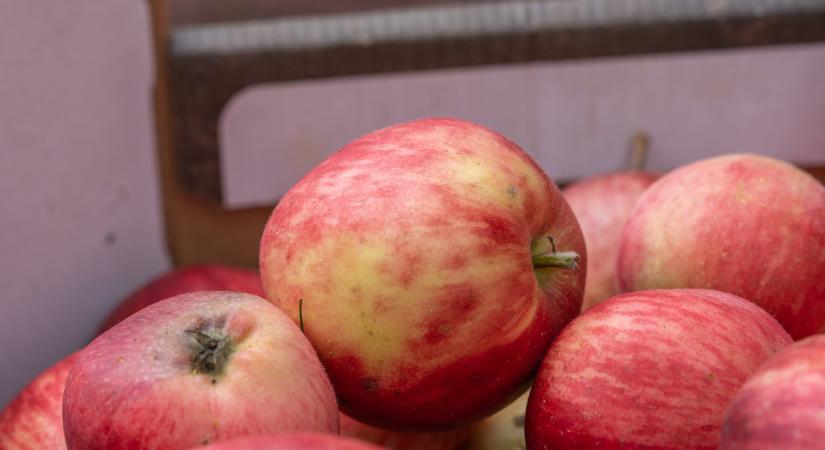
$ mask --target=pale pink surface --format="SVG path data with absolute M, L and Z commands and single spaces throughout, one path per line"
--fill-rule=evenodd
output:
M 168 253 L 165 244 L 157 166 L 151 93 L 153 74 L 151 24 L 145 1 L 108 2 L 104 0 L 34 1 L 0 1 L 0 189 L 3 212 L 0 216 L 0 279 L 4 300 L 0 306 L 0 342 L 4 342 L 0 367 L 0 408 L 4 407 L 35 377 L 60 359 L 87 344 L 116 298 L 120 298 L 146 279 L 169 268 Z
M 617 266 L 620 287 L 624 291 L 658 288 L 710 288 L 732 293 L 752 301 L 769 312 L 797 339 L 825 330 L 825 187 L 810 175 L 783 161 L 755 155 L 735 154 L 703 160 L 679 168 L 663 176 L 642 195 L 622 233 Z
M 341 435 L 347 437 L 381 445 L 393 450 L 458 450 L 463 448 L 463 444 L 467 442 L 470 432 L 469 428 L 463 427 L 455 430 L 436 432 L 397 432 L 374 427 L 357 421 L 342 413 L 340 413 L 340 420 Z
M 389 450 L 385 447 L 382 447 L 356 440 L 333 435 L 321 434 L 299 433 L 301 434 L 289 434 L 240 438 L 216 443 L 205 447 L 198 447 L 198 450 Z
M 269 303 L 254 295 L 226 292 L 197 292 L 171 298 L 145 308 L 102 334 L 81 352 L 67 382 L 64 400 L 64 424 L 68 447 L 72 449 L 184 449 L 222 439 L 255 434 L 295 431 L 338 432 L 338 412 L 333 391 L 312 347 L 294 323 Z M 231 339 L 232 351 L 221 374 L 210 375 L 193 370 L 192 361 L 198 346 L 186 331 L 210 322 Z
M 40 374 L 0 413 L 0 450 L 64 450 L 66 447 L 63 430 L 62 413 L 63 392 L 69 372 L 79 353 L 73 353 Z
M 825 450 L 825 335 L 819 334 L 799 341 L 775 354 L 753 374 L 739 392 L 727 411 L 726 418 L 722 431 L 720 450 Z
M 239 93 L 228 105 L 221 118 L 220 135 L 225 202 L 235 207 L 268 204 L 278 199 L 307 172 L 347 142 L 368 131 L 413 118 L 440 115 L 459 117 L 494 128 L 520 144 L 557 180 L 572 180 L 627 167 L 627 143 L 635 130 L 645 130 L 653 137 L 648 169 L 662 171 L 735 149 L 770 155 L 808 166 L 825 165 L 825 127 L 821 126 L 825 102 L 825 83 L 821 82 L 825 66 L 825 43 L 809 44 L 752 47 L 722 50 L 555 61 L 335 78 L 256 85 Z
M 529 450 L 557 449 L 716 449 L 725 410 L 745 380 L 776 351 L 793 341 L 772 316 L 750 302 L 732 295 L 712 290 L 676 290 L 640 291 L 612 297 L 572 321 L 553 343 L 534 382 L 528 402 L 525 431 Z
M 588 255 L 587 277 L 582 308 L 585 311 L 611 296 L 619 292 L 616 282 L 616 259 L 621 231 L 634 206 L 644 190 L 658 178 L 657 174 L 642 172 L 618 172 L 586 178 L 566 187 L 562 191 L 577 219 L 584 235 Z

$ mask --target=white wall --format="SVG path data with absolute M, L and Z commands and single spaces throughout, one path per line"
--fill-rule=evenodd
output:
M 503 133 L 531 153 L 550 176 L 561 182 L 600 172 L 619 170 L 627 167 L 629 140 L 636 130 L 645 130 L 651 137 L 650 169 L 662 171 L 702 158 L 730 152 L 754 152 L 782 158 L 801 165 L 825 166 L 825 64 L 825 43 L 541 63 L 337 79 L 256 86 L 237 95 L 224 112 L 222 126 L 225 198 L 232 207 L 270 203 L 284 194 L 302 175 L 343 145 L 362 134 L 393 123 L 429 115 L 450 115 L 476 121 Z
M 83 346 L 92 336 L 112 303 L 169 266 L 163 245 L 151 115 L 152 58 L 145 1 L 59 0 L 0 1 L 0 232 L 0 340 L 3 350 L 0 359 L 0 408 L 38 372 L 70 352 Z

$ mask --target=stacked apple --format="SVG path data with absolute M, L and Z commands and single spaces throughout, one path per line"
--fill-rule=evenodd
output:
M 825 443 L 825 400 L 825 346 L 821 335 L 791 345 L 793 339 L 825 331 L 825 188 L 796 167 L 761 156 L 734 155 L 693 163 L 660 177 L 632 172 L 599 177 L 561 191 L 527 154 L 504 137 L 481 126 L 454 119 L 438 118 L 409 122 L 373 132 L 349 144 L 309 173 L 278 203 L 264 231 L 260 248 L 261 288 L 257 273 L 247 272 L 247 281 L 193 286 L 188 295 L 160 282 L 125 303 L 90 345 L 36 380 L 0 417 L 0 449 L 51 448 L 67 448 L 262 449 L 350 449 L 443 450 L 474 449 L 609 449 L 814 448 Z
M 262 237 L 260 257 L 262 279 L 269 299 L 300 324 L 325 366 L 345 413 L 368 424 L 402 430 L 443 429 L 468 424 L 500 409 L 524 390 L 552 339 L 579 313 L 586 270 L 584 241 L 574 216 L 556 186 L 526 153 L 502 136 L 480 126 L 453 119 L 427 119 L 397 125 L 367 135 L 343 148 L 308 174 L 282 198 L 270 218 Z
M 69 372 L 79 353 L 74 353 L 43 373 L 28 386 L 0 416 L 0 450 L 46 449 L 66 449 L 62 415 L 63 391 Z M 263 296 L 263 289 L 257 271 L 220 266 L 190 266 L 171 271 L 150 282 L 122 301 L 106 320 L 98 334 L 102 333 L 137 311 L 168 298 L 187 293 L 208 290 L 216 290 L 245 292 Z M 383 445 L 395 450 L 456 450 L 466 441 L 468 431 L 464 429 L 434 433 L 398 433 L 371 427 L 341 415 L 341 434 Z M 301 438 L 295 442 L 304 442 Z M 234 367 L 230 370 L 240 370 Z

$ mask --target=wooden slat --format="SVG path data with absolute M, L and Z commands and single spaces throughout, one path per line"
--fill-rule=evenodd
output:
M 176 122 L 172 120 L 170 103 L 172 96 L 170 89 L 166 53 L 168 38 L 168 11 L 163 0 L 150 0 L 153 28 L 153 36 L 156 53 L 156 79 L 154 89 L 156 134 L 166 241 L 171 260 L 175 266 L 198 264 L 223 264 L 241 267 L 257 268 L 259 240 L 265 223 L 273 208 L 267 207 L 229 211 L 223 209 L 221 205 L 193 194 L 185 189 L 177 175 L 181 163 L 174 151 L 171 129 Z
M 177 173 L 187 191 L 219 203 L 222 199 L 218 124 L 221 112 L 229 100 L 242 89 L 253 84 L 332 77 L 538 61 L 816 41 L 825 39 L 825 0 L 730 0 L 723 2 L 703 0 L 582 0 L 556 1 L 515 0 L 506 2 L 459 4 L 317 16 L 297 16 L 272 20 L 196 25 L 173 30 L 167 51 L 172 111 L 176 119 L 173 128 L 175 158 L 180 162 Z
M 494 9 L 477 8 L 477 16 L 467 16 L 461 33 L 450 27 L 432 27 L 433 34 L 397 26 L 410 9 L 375 12 L 370 6 L 389 6 L 391 0 L 347 0 L 362 5 L 364 12 L 335 19 L 296 16 L 268 23 L 276 28 L 260 33 L 276 33 L 289 20 L 311 25 L 297 28 L 285 42 L 254 35 L 237 38 L 256 26 L 266 28 L 267 23 L 226 25 L 217 31 L 201 25 L 174 30 L 170 28 L 170 10 L 165 0 L 150 0 L 156 58 L 155 113 L 167 243 L 174 265 L 217 263 L 251 267 L 257 266 L 258 243 L 271 207 L 223 210 L 217 123 L 224 106 L 237 92 L 253 84 L 277 81 L 518 62 L 787 43 L 825 40 L 825 2 L 818 0 L 732 0 L 724 2 L 701 0 L 574 0 L 546 2 L 507 1 L 513 11 L 529 3 L 547 3 L 548 11 L 517 26 L 518 17 L 491 13 Z M 225 19 L 223 8 L 231 3 L 236 20 L 257 16 L 248 1 L 205 0 L 214 9 L 204 6 L 204 15 L 187 19 L 172 13 L 178 23 L 199 24 Z M 313 12 L 329 13 L 344 3 L 312 1 L 304 5 L 329 5 Z M 361 32 L 357 39 L 340 31 L 345 28 L 340 19 Z M 430 6 L 417 20 L 427 27 L 426 14 L 439 14 Z M 825 180 L 825 167 L 809 169 L 821 180 Z M 179 31 L 189 45 L 171 42 Z M 450 4 L 437 8 L 471 8 L 478 6 Z M 197 39 L 215 39 L 213 49 Z

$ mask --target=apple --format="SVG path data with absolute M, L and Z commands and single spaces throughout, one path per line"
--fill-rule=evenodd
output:
M 201 291 L 170 298 L 146 307 L 105 332 L 80 352 L 66 383 L 63 411 L 66 440 L 69 449 L 186 449 L 218 440 L 247 435 L 296 431 L 339 432 L 338 412 L 333 390 L 313 349 L 297 327 L 282 312 L 260 297 L 244 293 Z
M 658 178 L 657 174 L 638 171 L 628 171 L 598 175 L 583 179 L 564 188 L 562 192 L 576 216 L 585 238 L 588 255 L 587 279 L 584 292 L 582 312 L 608 298 L 619 293 L 616 283 L 616 258 L 622 229 L 638 199 L 648 186 Z
M 553 343 L 539 370 L 528 400 L 525 431 L 528 450 L 547 449 L 716 449 L 726 408 L 747 378 L 776 351 L 791 343 L 792 339 L 776 320 L 753 303 L 730 294 L 711 290 L 674 289 L 638 291 L 613 297 L 591 309 L 570 323 Z
M 470 429 L 464 427 L 449 431 L 413 433 L 409 432 L 396 432 L 374 427 L 357 421 L 342 413 L 340 417 L 340 427 L 342 436 L 360 440 L 384 446 L 389 449 L 396 450 L 460 450 L 467 441 Z
M 44 371 L 19 393 L 15 399 L 0 413 L 0 449 L 7 450 L 64 450 L 66 447 L 63 430 L 62 413 L 62 404 L 64 387 L 70 370 L 79 353 L 73 353 Z
M 819 334 L 799 341 L 775 354 L 754 373 L 737 394 L 728 410 L 722 430 L 720 450 L 770 450 L 774 449 L 793 450 L 825 449 L 825 335 Z
M 127 317 L 153 303 L 181 294 L 198 291 L 233 291 L 247 293 L 265 297 L 258 271 L 217 265 L 196 265 L 178 268 L 168 272 L 146 284 L 120 303 L 107 319 L 99 331 L 98 335 L 107 330 Z
M 707 159 L 681 167 L 663 176 L 642 194 L 621 235 L 617 267 L 620 288 L 624 291 L 658 288 L 710 288 L 732 293 L 752 301 L 769 312 L 797 339 L 825 330 L 825 187 L 807 173 L 783 161 L 751 154 L 734 154 Z
M 239 438 L 215 443 L 204 447 L 198 447 L 199 450 L 389 450 L 385 447 L 381 447 L 361 441 L 327 434 L 300 433 L 294 434 L 269 435 Z
M 524 428 L 526 408 L 530 391 L 529 390 L 503 409 L 471 427 L 470 439 L 466 450 L 522 450 L 526 448 Z
M 442 430 L 461 426 L 491 414 L 522 393 L 552 339 L 580 311 L 586 268 L 584 240 L 574 215 L 554 183 L 523 150 L 502 136 L 482 126 L 452 118 L 430 118 L 394 125 L 366 135 L 349 144 L 308 173 L 278 203 L 266 225 L 260 248 L 261 275 L 268 298 L 303 327 L 329 373 L 344 412 L 357 420 L 383 428 L 404 431 Z

